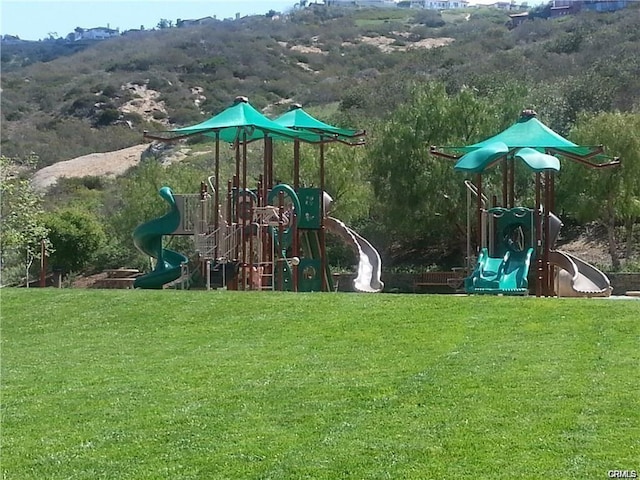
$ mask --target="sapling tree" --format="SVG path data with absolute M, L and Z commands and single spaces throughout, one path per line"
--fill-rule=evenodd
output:
M 0 284 L 6 284 L 16 281 L 23 275 L 18 272 L 23 272 L 28 286 L 31 267 L 35 261 L 42 258 L 43 249 L 46 256 L 51 250 L 51 246 L 48 240 L 48 231 L 43 221 L 42 199 L 32 187 L 29 181 L 29 174 L 37 164 L 38 160 L 37 156 L 31 155 L 25 158 L 10 158 L 0 155 L 0 222 L 2 226 L 0 230 L 0 270 L 2 274 Z

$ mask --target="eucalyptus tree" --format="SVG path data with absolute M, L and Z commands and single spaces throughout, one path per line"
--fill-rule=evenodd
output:
M 619 168 L 590 169 L 578 164 L 569 163 L 564 166 L 558 191 L 560 201 L 564 210 L 575 215 L 580 222 L 596 221 L 606 226 L 613 270 L 622 267 L 617 249 L 616 224 L 621 221 L 625 228 L 627 262 L 631 258 L 633 250 L 633 230 L 640 217 L 640 114 L 612 112 L 581 116 L 570 134 L 570 138 L 577 144 L 604 145 L 608 154 L 620 158 L 621 162 Z

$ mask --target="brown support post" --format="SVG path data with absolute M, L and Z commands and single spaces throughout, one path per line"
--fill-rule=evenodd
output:
M 478 173 L 476 178 L 477 190 L 477 245 L 476 252 L 478 253 L 482 246 L 482 193 L 482 175 Z
M 276 255 L 276 258 L 279 266 L 278 271 L 278 276 L 280 288 L 281 291 L 284 291 L 284 264 L 285 260 L 281 258 L 282 250 L 282 240 L 284 232 L 284 227 L 281 220 L 278 223 L 278 234 L 279 244 L 277 245 L 278 251 Z M 283 217 L 284 211 L 284 193 L 281 191 L 279 191 L 278 198 L 278 215 L 280 219 L 284 218 Z
M 219 226 L 219 201 L 220 203 L 219 194 L 219 172 L 220 154 L 219 143 L 220 139 L 219 135 L 219 131 L 216 131 L 215 136 L 215 171 L 214 173 L 215 177 L 215 181 L 214 185 L 215 189 L 214 198 L 215 203 L 214 208 L 215 215 L 214 226 L 215 230 L 217 230 Z
M 549 212 L 555 212 L 555 174 L 552 172 L 550 175 L 550 190 L 548 202 L 549 204 Z M 556 294 L 554 286 L 554 278 L 555 267 L 552 265 L 550 265 L 550 270 L 549 277 L 550 275 L 549 284 L 549 289 L 552 294 Z M 551 244 L 551 239 L 549 239 L 549 252 L 553 246 Z M 546 230 L 549 231 L 550 229 L 550 219 Z
M 273 185 L 272 173 L 273 169 L 273 140 L 265 132 L 264 146 L 263 185 L 263 206 L 268 205 L 268 197 Z M 273 258 L 271 245 L 274 240 L 268 232 L 265 232 L 264 247 L 266 254 L 265 258 L 271 264 L 267 268 L 271 268 L 270 275 L 273 290 L 275 290 L 275 277 L 277 257 Z
M 550 212 L 555 212 L 555 176 L 553 173 L 550 178 L 551 182 L 550 183 L 551 188 L 550 189 L 550 199 L 549 197 Z
M 511 167 L 509 173 L 509 203 L 508 207 L 512 209 L 515 205 L 515 161 L 513 158 L 511 161 Z
M 242 241 L 242 263 L 244 267 L 249 269 L 249 283 L 252 280 L 252 271 L 251 266 L 247 260 L 247 227 L 250 227 L 250 219 L 245 218 L 242 219 L 242 231 L 241 235 Z M 242 147 L 242 180 L 241 189 L 243 197 L 247 193 L 247 137 L 246 130 L 243 130 Z M 242 290 L 247 290 L 246 277 L 243 280 Z M 246 211 L 243 206 L 243 212 L 246 216 Z M 251 288 L 251 282 L 248 287 Z M 246 275 L 246 269 L 244 274 Z
M 242 188 L 243 192 L 247 192 L 247 136 L 246 131 L 243 132 L 242 155 Z
M 535 245 L 536 257 L 536 287 L 535 285 L 536 296 L 539 297 L 542 295 L 543 281 L 543 270 L 542 247 L 542 225 L 540 212 L 541 200 L 541 174 L 537 171 L 535 179 L 535 191 L 536 203 L 534 217 L 535 215 L 536 246 Z
M 233 228 L 234 254 L 234 259 L 236 262 L 240 262 L 240 248 L 238 244 L 239 237 L 238 232 L 238 228 L 240 224 L 239 211 L 239 200 L 238 196 L 239 190 L 239 180 L 238 176 L 234 176 L 232 180 L 232 188 L 229 194 L 230 194 L 232 201 L 231 201 L 233 213 L 232 217 L 233 223 Z M 235 190 L 235 199 L 232 195 Z M 238 275 L 238 279 L 239 279 L 241 271 Z M 241 234 L 240 239 L 241 241 Z
M 325 213 L 324 208 L 325 173 L 324 143 L 321 137 L 320 150 L 320 208 L 321 212 L 320 235 L 321 271 L 321 291 L 328 291 L 327 279 L 326 277 L 327 263 L 326 254 L 325 231 L 324 219 Z
M 264 156 L 262 180 L 263 187 L 262 198 L 262 205 L 266 206 L 268 202 L 269 184 L 269 164 L 272 152 L 273 145 L 270 138 L 265 132 L 264 143 Z
M 497 231 L 497 218 L 494 215 L 488 216 L 487 225 L 488 250 L 490 256 L 496 254 L 496 246 L 498 242 L 496 241 Z M 497 195 L 492 195 L 491 200 L 490 207 L 498 205 L 497 200 Z M 488 238 L 490 237 L 489 233 L 490 231 L 494 232 L 493 238 Z M 489 225 L 491 226 L 491 230 L 489 230 Z
M 293 187 L 297 194 L 299 188 L 300 164 L 300 142 L 297 138 L 294 141 L 294 158 Z
M 294 192 L 298 193 L 300 186 L 300 142 L 298 139 L 294 139 L 294 163 L 293 182 Z M 295 212 L 294 217 L 290 220 L 293 222 L 290 228 L 293 228 L 293 241 L 292 248 L 294 257 L 299 257 L 300 253 L 299 248 L 299 243 L 297 225 L 297 217 L 300 212 Z M 298 292 L 298 268 L 297 264 L 292 266 L 293 273 L 292 277 L 293 285 L 293 291 Z
M 248 263 L 249 273 L 249 290 L 253 290 L 254 284 L 254 272 L 253 265 L 254 267 L 253 250 L 253 237 L 254 239 L 253 230 L 253 222 L 250 220 L 245 228 L 249 228 L 248 249 L 249 249 L 248 254 L 249 259 Z M 253 206 L 250 210 L 253 211 Z
M 268 140 L 269 144 L 269 157 L 267 169 L 267 177 L 265 180 L 267 189 L 270 190 L 274 187 L 273 168 L 273 141 L 270 137 Z
M 233 194 L 232 196 L 233 188 L 233 184 L 230 179 L 227 184 L 227 223 L 230 227 L 234 223 L 233 208 Z
M 507 156 L 503 161 L 503 167 L 502 171 L 503 175 L 502 200 L 502 206 L 507 209 L 508 206 L 508 194 L 509 188 L 508 184 L 509 174 L 509 162 Z
M 293 240 L 292 244 L 293 256 L 299 258 L 299 244 L 298 231 L 297 224 L 298 212 L 294 212 L 292 217 L 290 226 L 293 230 Z M 299 272 L 298 265 L 292 265 L 292 277 L 293 285 L 292 287 L 294 292 L 298 292 L 298 286 Z
M 233 180 L 227 180 L 227 191 L 226 198 L 227 210 L 226 221 L 232 232 L 234 244 L 236 239 L 236 234 L 234 220 L 235 219 L 233 211 L 233 185 L 235 181 L 235 177 Z M 237 290 L 237 275 L 234 280 L 230 281 L 225 277 L 227 289 Z M 233 258 L 227 258 L 227 261 L 237 262 L 238 255 L 237 246 L 234 246 L 233 251 L 228 253 L 232 254 Z M 227 249 L 229 246 L 227 243 Z
M 240 149 L 239 138 L 236 138 L 234 142 L 235 154 L 235 177 L 240 180 Z
M 214 229 L 215 235 L 218 235 L 220 210 L 219 185 L 219 158 L 220 154 L 219 145 L 220 138 L 219 137 L 219 131 L 215 131 L 215 142 L 214 175 L 215 176 L 214 183 L 214 206 L 213 210 L 214 214 Z M 219 246 L 216 240 L 214 252 L 214 257 L 218 258 L 218 250 Z
M 549 209 L 551 202 L 550 203 L 551 183 L 551 172 L 546 170 L 545 175 L 544 206 L 544 282 L 545 296 L 549 296 L 552 294 L 551 287 L 551 265 L 549 260 L 550 254 L 550 213 Z

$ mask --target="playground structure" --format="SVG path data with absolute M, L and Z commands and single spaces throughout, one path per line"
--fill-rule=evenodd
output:
M 154 270 L 136 279 L 135 288 L 162 288 L 169 283 L 183 280 L 190 276 L 186 256 L 163 247 L 163 237 L 169 235 L 187 235 L 192 237 L 198 258 L 197 263 L 207 289 L 220 287 L 243 290 L 333 291 L 334 285 L 327 260 L 326 232 L 331 231 L 345 240 L 356 252 L 358 259 L 358 273 L 353 290 L 361 292 L 382 292 L 380 256 L 372 245 L 342 222 L 328 215 L 332 200 L 325 190 L 325 168 L 324 147 L 326 143 L 337 142 L 351 146 L 362 145 L 364 132 L 337 128 L 319 121 L 309 115 L 298 105 L 277 119 L 271 120 L 256 111 L 245 97 L 237 97 L 233 106 L 202 123 L 157 135 L 144 134 L 147 139 L 170 142 L 196 135 L 203 135 L 215 138 L 214 173 L 202 182 L 199 193 L 174 194 L 168 186 L 160 189 L 160 195 L 169 205 L 170 211 L 161 217 L 139 225 L 133 232 L 134 243 L 139 250 L 157 260 Z M 273 140 L 291 142 L 293 146 L 293 185 L 273 183 Z M 318 145 L 320 153 L 319 187 L 304 187 L 300 185 L 300 142 Z M 254 186 L 249 186 L 247 168 L 247 144 L 258 141 L 263 141 L 263 170 Z M 235 175 L 225 183 L 226 192 L 222 193 L 220 177 L 220 142 L 231 144 L 235 157 Z
M 467 221 L 467 267 L 469 274 L 464 282 L 465 292 L 479 294 L 526 295 L 533 290 L 537 296 L 610 296 L 612 290 L 608 277 L 597 268 L 555 247 L 562 223 L 554 213 L 555 193 L 555 174 L 560 171 L 560 162 L 557 155 L 593 168 L 605 168 L 619 165 L 619 160 L 605 157 L 602 146 L 589 147 L 577 145 L 565 139 L 541 123 L 533 110 L 524 110 L 516 123 L 502 132 L 482 142 L 465 147 L 431 147 L 431 154 L 456 161 L 455 170 L 475 174 L 475 184 L 466 179 L 468 206 L 469 211 L 475 194 L 476 239 L 477 251 L 475 265 L 472 261 L 471 234 L 471 217 Z M 515 190 L 515 173 L 516 161 L 535 174 L 535 206 L 531 208 L 516 205 Z M 488 196 L 483 190 L 483 174 L 495 165 L 502 165 L 502 196 Z

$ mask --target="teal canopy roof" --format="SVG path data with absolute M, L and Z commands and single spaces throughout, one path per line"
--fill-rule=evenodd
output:
M 527 147 L 542 150 L 553 150 L 559 153 L 566 153 L 582 157 L 602 153 L 602 147 L 588 147 L 580 146 L 566 139 L 552 130 L 541 122 L 533 115 L 527 115 L 525 114 L 513 125 L 502 132 L 481 142 L 456 149 L 462 152 L 469 152 L 497 142 L 501 142 L 507 145 L 510 149 Z
M 274 122 L 284 127 L 290 128 L 299 131 L 308 132 L 321 135 L 324 137 L 331 137 L 325 140 L 335 140 L 349 143 L 353 140 L 363 136 L 366 132 L 349 129 L 344 129 L 330 125 L 315 118 L 302 109 L 299 104 L 294 104 L 290 110 L 274 120 Z
M 314 133 L 306 131 L 297 131 L 283 126 L 266 117 L 259 112 L 243 97 L 237 97 L 235 104 L 211 118 L 198 124 L 165 132 L 169 136 L 157 136 L 145 135 L 149 138 L 160 140 L 172 140 L 200 134 L 212 137 L 219 135 L 220 140 L 231 143 L 237 140 L 241 142 L 249 142 L 261 139 L 268 135 L 277 139 L 298 139 L 305 142 L 314 143 L 322 141 L 321 137 Z
M 466 171 L 474 173 L 480 173 L 492 166 L 494 163 L 507 155 L 509 151 L 509 147 L 504 142 L 494 142 L 488 144 L 485 146 L 471 151 L 460 158 L 454 167 L 455 170 Z
M 510 151 L 509 147 L 504 142 L 493 142 L 470 152 L 461 157 L 454 167 L 455 170 L 476 173 L 481 173 L 491 167 L 498 161 L 507 157 Z M 521 161 L 530 169 L 535 172 L 539 172 L 551 170 L 558 172 L 560 169 L 560 163 L 557 157 L 542 153 L 532 147 L 518 148 L 513 154 L 513 158 Z
M 535 172 L 541 172 L 547 170 L 560 171 L 560 162 L 558 158 L 554 156 L 542 153 L 535 149 L 527 147 L 519 149 L 515 154 L 514 157 L 520 160 L 532 170 Z
M 502 132 L 483 141 L 468 146 L 456 147 L 443 147 L 443 150 L 458 152 L 463 154 L 456 164 L 455 169 L 476 173 L 480 173 L 491 167 L 499 160 L 503 158 L 514 158 L 520 160 L 529 168 L 536 172 L 547 170 L 559 171 L 561 162 L 553 155 L 562 155 L 578 161 L 586 162 L 592 159 L 596 161 L 611 160 L 603 152 L 602 146 L 580 146 L 566 139 L 549 128 L 537 119 L 533 111 L 525 110 L 517 122 Z M 439 153 L 433 146 L 432 153 L 450 158 L 457 158 L 444 153 Z

